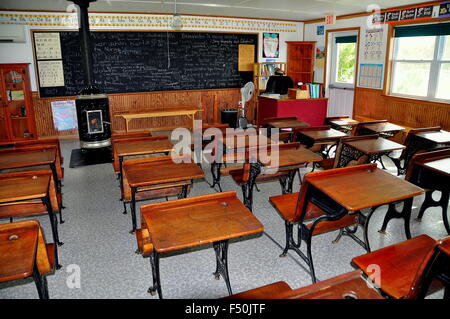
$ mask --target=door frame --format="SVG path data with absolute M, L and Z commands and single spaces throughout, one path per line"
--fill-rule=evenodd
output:
M 355 103 L 355 99 L 356 95 L 358 79 L 359 69 L 359 63 L 360 43 L 361 27 L 350 27 L 346 28 L 327 29 L 325 33 L 325 55 L 324 78 L 324 85 L 326 90 L 329 90 L 327 83 L 327 77 L 328 63 L 332 59 L 331 55 L 329 58 L 329 45 L 328 41 L 330 33 L 339 32 L 352 31 L 356 31 L 357 35 L 357 45 L 356 58 L 355 65 L 356 63 L 355 76 L 355 84 L 353 96 L 353 103 Z M 352 117 L 354 117 L 354 104 L 352 107 Z

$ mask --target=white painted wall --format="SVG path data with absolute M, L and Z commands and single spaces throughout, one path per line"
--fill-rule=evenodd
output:
M 0 11 L 0 28 L 5 25 L 14 24 L 23 25 L 25 32 L 25 43 L 0 43 L 0 63 L 30 63 L 31 85 L 33 91 L 37 90 L 33 52 L 31 40 L 31 30 L 49 30 L 53 29 L 64 30 L 78 29 L 76 13 L 26 12 Z M 287 54 L 287 46 L 285 41 L 302 41 L 304 24 L 299 22 L 268 20 L 246 19 L 211 17 L 182 16 L 184 26 L 182 31 L 196 31 L 242 33 L 259 33 L 258 48 L 258 63 L 267 61 L 262 56 L 262 34 L 266 32 L 279 33 L 280 44 L 279 51 L 279 58 L 275 59 L 276 62 L 286 62 Z M 167 15 L 107 14 L 91 13 L 90 18 L 94 20 L 90 27 L 92 31 L 100 30 L 168 30 L 166 21 Z M 109 18 L 135 19 L 136 24 L 113 24 Z M 149 19 L 148 27 L 140 25 L 142 19 Z M 158 23 L 153 24 L 154 20 Z

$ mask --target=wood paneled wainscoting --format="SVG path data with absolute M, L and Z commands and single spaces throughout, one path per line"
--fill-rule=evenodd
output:
M 446 130 L 450 130 L 450 104 L 428 101 L 409 99 L 384 95 L 382 90 L 367 89 L 357 87 L 355 89 L 354 118 L 386 119 L 396 124 L 404 126 L 408 128 L 416 128 L 434 126 L 440 126 Z M 399 134 L 400 141 L 406 136 Z
M 199 90 L 131 93 L 115 94 L 108 94 L 109 100 L 112 130 L 117 131 L 125 131 L 125 123 L 123 119 L 114 115 L 118 113 L 132 113 L 149 111 L 153 109 L 169 108 L 180 106 L 195 106 L 204 111 L 196 113 L 196 119 L 201 119 L 205 122 L 210 123 L 220 123 L 220 110 L 227 108 L 236 108 L 241 98 L 240 88 L 231 89 Z M 55 101 L 72 100 L 76 97 L 72 97 L 39 98 L 37 92 L 33 92 L 33 101 L 35 112 L 37 132 L 39 138 L 50 137 L 78 136 L 77 130 L 64 131 L 59 132 L 54 128 L 51 105 L 51 102 Z M 155 131 L 172 129 L 178 127 L 190 127 L 190 122 L 187 118 L 177 117 L 160 117 L 162 118 L 144 119 L 133 120 L 130 124 L 130 130 L 148 130 Z M 254 119 L 254 103 L 252 99 L 246 106 L 248 119 Z

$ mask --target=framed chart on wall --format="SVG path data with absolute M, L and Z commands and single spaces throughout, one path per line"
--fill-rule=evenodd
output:
M 382 89 L 383 66 L 383 64 L 360 64 L 359 73 L 359 82 L 358 86 L 360 87 L 376 89 Z
M 263 33 L 263 58 L 278 58 L 279 56 L 279 33 Z

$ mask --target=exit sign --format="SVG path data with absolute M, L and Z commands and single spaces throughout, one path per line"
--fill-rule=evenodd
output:
M 325 24 L 328 25 L 334 25 L 336 22 L 336 15 L 332 14 L 334 15 L 327 15 L 325 18 Z

